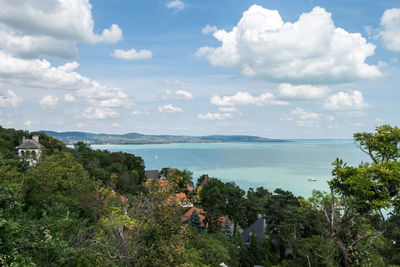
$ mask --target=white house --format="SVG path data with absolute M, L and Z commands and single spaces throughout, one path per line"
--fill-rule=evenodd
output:
M 42 147 L 39 142 L 39 136 L 33 136 L 33 138 L 31 139 L 27 139 L 23 136 L 22 144 L 16 147 L 19 156 L 24 159 L 28 161 L 30 166 L 35 166 L 40 158 L 41 156 L 41 147 Z

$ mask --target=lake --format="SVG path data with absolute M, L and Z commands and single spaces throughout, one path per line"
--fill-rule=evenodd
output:
M 183 143 L 139 145 L 92 145 L 94 149 L 105 149 L 113 152 L 120 151 L 134 154 L 143 158 L 147 169 L 160 169 L 164 167 L 172 167 L 182 169 L 187 169 L 193 172 L 194 183 L 201 174 L 207 174 L 211 177 L 216 177 L 224 181 L 233 181 L 245 190 L 262 186 L 272 191 L 278 187 L 306 197 L 310 196 L 313 189 L 323 190 L 327 191 L 329 188 L 326 182 L 331 178 L 332 163 L 338 156 L 350 165 L 357 165 L 363 161 L 369 161 L 368 157 L 356 146 L 352 140 L 294 140 L 290 142 L 244 143 Z M 306 181 L 310 177 L 318 179 L 316 181 Z

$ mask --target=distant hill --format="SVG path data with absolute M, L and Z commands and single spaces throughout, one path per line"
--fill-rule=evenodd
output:
M 221 135 L 199 136 L 185 136 L 163 135 L 147 135 L 136 133 L 129 133 L 120 135 L 118 134 L 98 134 L 82 132 L 66 132 L 40 131 L 59 140 L 67 144 L 73 144 L 79 141 L 81 141 L 93 144 L 152 144 L 175 143 L 200 143 L 233 142 L 284 142 L 286 140 L 272 139 L 254 136 L 236 135 Z

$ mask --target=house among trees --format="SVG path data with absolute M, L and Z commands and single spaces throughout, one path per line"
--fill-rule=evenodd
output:
M 183 222 L 185 222 L 189 223 L 190 217 L 195 209 L 200 219 L 202 228 L 208 228 L 208 225 L 204 223 L 205 217 L 206 212 L 202 209 L 194 207 L 193 207 L 185 213 L 181 218 Z M 222 216 L 220 216 L 219 219 L 221 226 L 222 229 L 226 223 L 227 218 Z M 228 224 L 231 230 L 233 231 L 234 224 L 233 221 L 228 218 Z
M 39 142 L 39 136 L 33 136 L 32 139 L 27 139 L 23 136 L 22 143 L 22 144 L 16 147 L 19 157 L 28 161 L 30 166 L 35 166 L 40 158 L 41 156 L 41 147 L 42 147 Z
M 209 175 L 204 175 L 203 179 L 199 185 L 199 187 L 202 187 L 206 184 L 211 180 L 213 179 L 207 176 Z
M 266 221 L 260 213 L 257 220 L 247 228 L 246 228 L 242 234 L 242 239 L 245 244 L 249 244 L 250 242 L 250 237 L 254 234 L 256 238 L 260 240 L 264 237 L 266 237 L 266 232 L 265 234 L 266 226 Z
M 169 203 L 172 201 L 176 201 L 180 206 L 185 208 L 192 207 L 193 207 L 193 205 L 188 199 L 185 193 L 176 193 L 178 194 L 171 195 L 167 200 L 168 204 Z

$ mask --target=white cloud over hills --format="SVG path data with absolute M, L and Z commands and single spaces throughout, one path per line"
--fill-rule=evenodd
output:
M 343 29 L 335 26 L 330 14 L 324 8 L 316 7 L 310 12 L 302 14 L 296 22 L 292 23 L 283 21 L 278 11 L 266 9 L 258 5 L 253 5 L 245 12 L 237 25 L 231 31 L 219 30 L 214 33 L 214 37 L 222 43 L 220 47 L 202 47 L 197 51 L 197 55 L 207 57 L 211 65 L 238 69 L 243 75 L 259 77 L 270 81 L 297 84 L 322 84 L 350 82 L 362 79 L 378 77 L 382 75 L 377 67 L 366 63 L 366 59 L 374 54 L 375 45 L 366 41 L 360 33 L 350 33 Z
M 72 62 L 56 67 L 52 66 L 50 62 L 44 59 L 23 59 L 14 57 L 4 51 L 0 51 L 0 81 L 35 88 L 43 88 L 51 90 L 70 90 L 76 94 L 79 99 L 87 100 L 91 105 L 96 107 L 117 108 L 126 108 L 130 107 L 132 103 L 127 94 L 118 88 L 112 88 L 102 85 L 96 81 L 80 74 L 75 71 L 80 65 L 76 62 Z M 87 118 L 94 118 L 99 116 L 84 116 Z M 109 112 L 102 112 L 108 115 Z
M 26 58 L 32 58 L 42 56 L 49 56 L 63 58 L 73 58 L 77 56 L 78 52 L 76 45 L 79 42 L 91 44 L 104 43 L 116 43 L 122 39 L 122 31 L 117 24 L 112 24 L 109 29 L 104 29 L 101 34 L 95 33 L 94 22 L 91 11 L 92 7 L 88 0 L 62 0 L 56 1 L 4 0 L 1 1 L 0 18 L 0 47 L 15 55 Z
M 212 113 L 208 112 L 207 114 L 199 114 L 197 117 L 201 120 L 223 120 L 232 118 L 234 116 L 230 113 Z
M 285 121 L 295 121 L 297 126 L 302 127 L 320 126 L 319 125 L 321 120 L 331 121 L 335 120 L 334 116 L 320 113 L 312 112 L 307 112 L 298 106 L 296 109 L 292 110 L 290 114 L 286 114 L 280 117 L 280 120 Z

